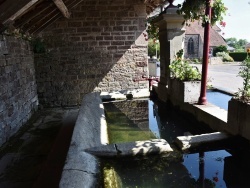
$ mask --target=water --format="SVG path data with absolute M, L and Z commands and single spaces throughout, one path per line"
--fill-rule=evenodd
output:
M 106 160 L 104 165 L 106 169 L 114 171 L 117 177 L 116 182 L 120 187 L 133 188 L 137 187 L 148 188 L 185 187 L 189 188 L 196 187 L 250 187 L 250 174 L 248 171 L 250 164 L 249 160 L 250 154 L 243 149 L 244 147 L 240 139 L 236 142 L 217 144 L 216 146 L 199 148 L 199 150 L 184 154 L 180 158 L 172 159 L 157 156 L 132 160 L 126 158 L 115 160 Z M 133 101 L 110 103 L 106 103 L 105 107 L 108 125 L 110 120 L 112 125 L 109 133 L 114 132 L 110 143 L 141 140 L 145 140 L 155 138 L 161 138 L 166 139 L 171 145 L 177 136 L 182 136 L 188 134 L 200 134 L 210 131 L 206 129 L 201 130 L 199 126 L 179 114 L 173 109 L 163 109 L 163 113 L 159 113 L 162 109 L 150 100 L 138 100 Z M 118 121 L 116 126 L 115 119 Z
M 208 90 L 206 95 L 207 99 L 208 102 L 220 107 L 221 108 L 227 110 L 228 110 L 228 102 L 232 97 L 232 95 L 230 95 L 217 91 L 212 90 Z

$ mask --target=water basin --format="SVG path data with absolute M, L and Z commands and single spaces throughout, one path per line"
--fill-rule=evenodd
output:
M 104 169 L 115 171 L 116 183 L 119 187 L 133 188 L 136 187 L 150 188 L 181 187 L 250 187 L 250 181 L 249 183 L 250 173 L 248 170 L 250 166 L 249 157 L 249 152 L 244 149 L 243 144 L 241 144 L 242 140 L 236 142 L 224 143 L 217 146 L 206 146 L 196 150 L 181 154 L 181 158 L 170 160 L 160 156 L 150 156 L 147 158 L 133 159 L 133 160 L 125 158 L 117 159 L 106 159 L 103 161 Z M 160 107 L 155 103 L 149 100 L 132 100 L 134 101 L 113 102 L 104 104 L 107 121 L 109 129 L 109 135 L 110 143 L 123 142 L 142 140 L 146 140 L 154 138 L 162 138 L 166 140 L 173 146 L 174 141 L 177 136 L 181 136 L 189 134 L 200 134 L 207 133 L 212 130 L 201 128 L 204 125 L 200 125 L 183 116 L 174 109 L 168 108 L 162 112 Z
M 233 96 L 228 94 L 215 90 L 208 90 L 206 95 L 207 99 L 208 102 L 220 107 L 221 108 L 227 110 L 228 110 L 228 102 L 232 97 Z

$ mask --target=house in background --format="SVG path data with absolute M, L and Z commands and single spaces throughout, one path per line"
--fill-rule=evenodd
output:
M 245 51 L 249 53 L 250 53 L 250 43 L 249 43 L 245 45 Z
M 203 54 L 204 31 L 204 27 L 202 27 L 201 22 L 193 22 L 190 26 L 186 26 L 185 42 L 184 47 L 184 56 L 185 58 L 194 59 L 198 59 L 202 58 Z M 218 46 L 222 45 L 227 46 L 226 42 L 220 34 L 221 30 L 218 26 L 214 25 L 216 26 L 211 27 L 210 32 L 210 48 L 213 49 Z

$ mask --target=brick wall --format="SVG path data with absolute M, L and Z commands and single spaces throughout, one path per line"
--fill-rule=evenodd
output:
M 13 37 L 0 35 L 0 101 L 0 146 L 6 141 L 31 117 L 32 113 L 36 110 L 38 105 L 37 88 L 35 78 L 34 59 L 28 42 L 20 39 L 16 39 Z
M 71 11 L 71 18 L 67 20 L 63 18 L 57 21 L 43 33 L 43 37 L 47 52 L 46 54 L 38 55 L 35 58 L 37 77 L 39 101 L 43 104 L 49 106 L 68 106 L 81 104 L 82 95 L 94 91 L 117 91 L 129 89 L 145 88 L 149 87 L 147 81 L 133 81 L 147 74 L 147 42 L 142 34 L 145 30 L 146 8 L 142 1 L 126 0 L 110 0 L 106 1 L 100 0 L 85 0 Z

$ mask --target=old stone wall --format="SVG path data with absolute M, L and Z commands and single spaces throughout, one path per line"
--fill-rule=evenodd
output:
M 146 8 L 142 1 L 126 0 L 110 0 L 106 1 L 100 0 L 85 0 L 71 10 L 71 18 L 67 19 L 63 18 L 57 21 L 43 32 L 43 38 L 47 53 L 38 55 L 35 58 L 37 77 L 39 102 L 47 106 L 66 106 L 77 105 L 81 103 L 82 96 L 90 92 L 95 91 L 99 92 L 104 91 L 118 91 L 130 89 L 147 88 L 149 83 L 141 79 L 143 75 L 147 76 L 148 72 L 147 67 L 147 40 L 144 36 L 146 19 Z
M 109 112 L 113 111 L 117 113 L 117 112 L 121 112 L 122 113 L 136 125 L 142 130 L 149 130 L 149 113 L 148 100 L 127 100 L 126 102 L 124 101 L 119 102 L 107 103 L 104 105 L 106 110 L 107 109 Z
M 31 117 L 32 113 L 36 110 L 38 106 L 37 87 L 35 77 L 35 73 L 33 53 L 30 47 L 29 42 L 9 36 L 4 36 L 0 35 L 0 101 L 0 146 L 5 142 Z

